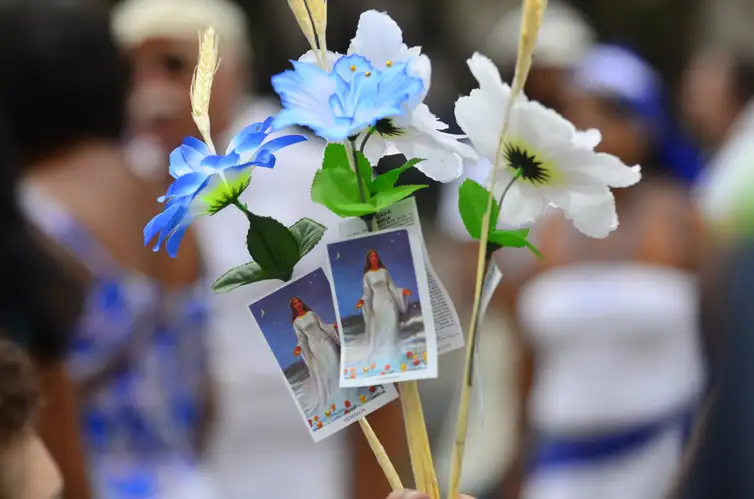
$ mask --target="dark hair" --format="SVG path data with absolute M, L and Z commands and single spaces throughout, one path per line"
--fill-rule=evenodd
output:
M 38 403 L 39 395 L 35 374 L 28 358 L 18 346 L 8 340 L 0 340 L 0 452 L 17 437 L 32 420 Z
M 308 312 L 312 310 L 302 299 L 297 296 L 293 296 L 289 302 L 289 306 L 291 310 L 292 316 L 292 322 L 296 320 L 300 315 L 298 311 L 293 307 L 293 301 L 298 300 L 302 305 L 304 312 Z
M 378 259 L 378 268 L 386 268 L 382 261 L 380 256 L 378 252 L 374 249 L 369 249 L 366 254 L 365 266 L 364 267 L 363 274 L 365 274 L 372 269 L 372 266 L 369 258 L 372 253 L 376 254 Z
M 86 139 L 119 139 L 124 129 L 126 96 L 129 84 L 127 64 L 112 36 L 108 13 L 105 8 L 90 0 L 6 0 L 0 3 L 0 58 L 3 68 L 0 78 L 0 96 L 6 103 L 6 111 L 23 164 L 50 155 Z
M 0 294 L 0 336 L 8 336 L 27 349 L 35 361 L 44 362 L 60 360 L 66 353 L 69 333 L 80 310 L 83 299 L 83 282 L 74 273 L 72 266 L 67 266 L 53 254 L 51 244 L 39 233 L 35 231 L 20 209 L 17 198 L 18 177 L 20 173 L 2 116 L 2 108 L 0 108 L 0 208 Z
M 734 90 L 737 98 L 741 105 L 745 105 L 749 101 L 754 98 L 754 58 L 750 56 L 745 56 L 741 54 L 734 54 L 733 64 L 731 70 Z

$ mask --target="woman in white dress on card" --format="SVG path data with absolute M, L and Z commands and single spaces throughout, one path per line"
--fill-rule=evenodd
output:
M 357 303 L 356 307 L 362 310 L 365 324 L 365 338 L 368 355 L 366 361 L 370 363 L 389 364 L 401 357 L 399 342 L 400 330 L 400 314 L 406 312 L 407 308 L 405 297 L 411 296 L 410 290 L 397 287 L 394 283 L 388 271 L 376 250 L 368 250 L 366 257 L 366 261 L 363 274 L 363 296 Z
M 293 325 L 298 341 L 295 353 L 301 356 L 309 372 L 308 387 L 305 392 L 305 410 L 312 415 L 319 415 L 330 409 L 332 404 L 338 405 L 339 390 L 340 352 L 340 344 L 337 331 L 334 325 L 327 324 L 298 297 L 293 297 L 290 301 Z

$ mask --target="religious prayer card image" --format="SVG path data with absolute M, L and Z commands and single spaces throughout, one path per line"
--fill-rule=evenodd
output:
M 367 235 L 328 244 L 328 261 L 342 345 L 341 354 L 341 387 L 358 387 L 381 383 L 433 378 L 437 376 L 437 344 L 421 243 L 408 229 L 398 229 L 372 233 Z
M 324 270 L 320 268 L 294 281 L 290 282 L 250 305 L 249 310 L 257 323 L 281 369 L 281 373 L 285 383 L 295 400 L 303 421 L 307 426 L 315 442 L 322 440 L 397 398 L 397 391 L 393 385 L 369 385 L 357 388 L 343 388 L 339 387 L 341 348 L 331 287 Z M 375 383 L 383 381 L 375 379 Z
M 411 196 L 381 211 L 374 216 L 379 228 L 384 230 L 389 229 L 406 228 L 419 239 L 424 253 L 424 259 L 430 296 L 430 301 L 438 347 L 438 354 L 444 354 L 464 347 L 464 338 L 460 320 L 449 294 L 432 266 L 423 237 L 415 198 Z M 350 218 L 341 222 L 338 227 L 340 237 L 345 239 L 369 233 L 366 223 L 361 218 Z

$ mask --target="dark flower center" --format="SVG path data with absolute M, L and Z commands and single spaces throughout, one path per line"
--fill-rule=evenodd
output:
M 550 172 L 546 169 L 542 167 L 543 162 L 537 160 L 535 156 L 530 154 L 524 149 L 517 145 L 507 143 L 504 148 L 504 157 L 510 167 L 514 170 L 521 169 L 521 177 L 533 184 L 546 184 L 550 178 Z
M 397 136 L 403 133 L 401 129 L 395 126 L 389 118 L 384 118 L 377 121 L 375 125 L 375 131 L 382 136 Z

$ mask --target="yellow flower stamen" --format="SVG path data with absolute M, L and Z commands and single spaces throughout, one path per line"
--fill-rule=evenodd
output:
M 355 65 L 351 65 L 350 68 L 351 71 L 354 72 L 355 72 L 357 68 L 356 67 Z
M 393 62 L 391 60 L 387 60 L 386 63 L 386 67 L 390 68 L 391 66 L 392 68 Z
M 369 71 L 365 72 L 365 76 L 368 77 L 372 76 L 371 75 L 371 73 L 372 72 Z

